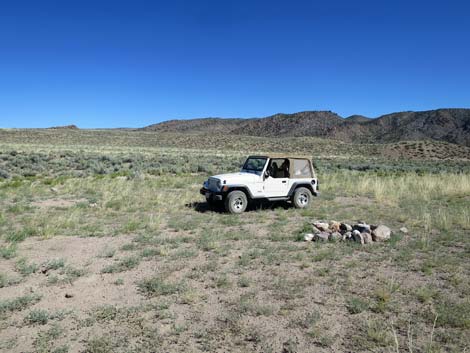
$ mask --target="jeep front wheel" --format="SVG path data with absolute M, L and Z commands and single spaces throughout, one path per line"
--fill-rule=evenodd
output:
M 310 190 L 304 187 L 300 187 L 295 190 L 292 200 L 293 203 L 296 208 L 306 208 L 310 205 L 312 197 Z
M 226 211 L 230 213 L 235 214 L 241 213 L 245 211 L 248 204 L 248 200 L 246 195 L 244 192 L 240 191 L 231 191 L 227 196 L 225 200 L 225 207 Z

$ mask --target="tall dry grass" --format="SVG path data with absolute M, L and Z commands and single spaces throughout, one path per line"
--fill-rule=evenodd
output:
M 373 173 L 339 172 L 323 176 L 322 185 L 326 193 L 343 193 L 347 195 L 370 197 L 376 200 L 377 204 L 389 207 L 400 208 L 419 223 L 424 225 L 425 233 L 434 228 L 448 230 L 455 227 L 470 229 L 470 174 L 455 174 L 449 173 L 421 175 L 410 173 L 397 175 L 379 176 Z

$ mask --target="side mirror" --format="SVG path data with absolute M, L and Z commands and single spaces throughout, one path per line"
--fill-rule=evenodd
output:
M 268 171 L 267 169 L 264 173 L 264 179 L 268 178 L 270 175 L 269 169 Z

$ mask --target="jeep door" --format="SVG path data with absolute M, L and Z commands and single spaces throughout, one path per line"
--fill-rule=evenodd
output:
M 268 173 L 268 177 L 264 181 L 264 191 L 266 197 L 282 197 L 287 195 L 289 190 L 289 159 L 283 159 L 279 158 L 277 159 L 271 159 L 267 168 Z

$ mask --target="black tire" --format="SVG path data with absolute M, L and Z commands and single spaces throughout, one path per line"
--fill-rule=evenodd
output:
M 233 214 L 237 214 L 242 213 L 246 210 L 248 203 L 248 199 L 246 195 L 243 191 L 236 190 L 231 192 L 227 195 L 227 196 L 225 200 L 225 207 L 226 211 Z
M 299 208 L 302 209 L 307 208 L 310 206 L 312 199 L 312 195 L 311 191 L 307 188 L 303 187 L 300 187 L 296 189 L 292 198 L 292 202 L 295 208 Z

